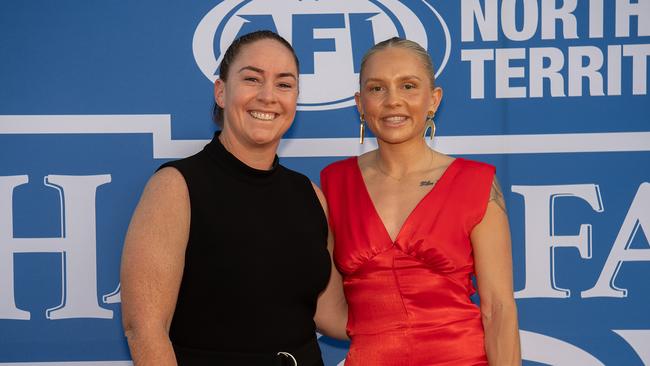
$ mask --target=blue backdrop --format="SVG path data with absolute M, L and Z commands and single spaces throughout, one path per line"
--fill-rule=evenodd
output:
M 395 34 L 417 41 L 428 49 L 437 68 L 437 82 L 444 90 L 434 147 L 444 152 L 495 164 L 505 192 L 512 232 L 515 284 L 525 365 L 650 365 L 650 244 L 650 99 L 648 95 L 648 57 L 650 53 L 650 0 L 524 0 L 212 1 L 81 1 L 7 0 L 0 2 L 0 366 L 21 362 L 61 366 L 78 360 L 90 365 L 129 365 L 130 356 L 120 323 L 119 266 L 123 237 L 145 181 L 162 162 L 197 152 L 211 136 L 212 83 L 223 50 L 239 34 L 262 28 L 277 30 L 294 45 L 302 63 L 299 112 L 279 151 L 283 164 L 305 173 L 318 183 L 318 172 L 330 162 L 374 148 L 374 139 L 358 145 L 358 116 L 351 97 L 357 89 L 359 60 L 368 47 Z M 321 337 L 326 365 L 341 365 L 348 345 Z

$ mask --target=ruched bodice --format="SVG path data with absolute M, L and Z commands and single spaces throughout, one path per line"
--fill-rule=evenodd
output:
M 332 164 L 322 172 L 321 183 L 328 201 L 331 228 L 335 238 L 334 261 L 344 277 L 344 287 L 349 306 L 348 332 L 353 340 L 346 365 L 475 365 L 486 364 L 482 326 L 479 309 L 469 298 L 475 291 L 471 281 L 474 265 L 470 235 L 472 229 L 483 218 L 495 169 L 489 165 L 458 158 L 453 161 L 432 189 L 424 196 L 405 221 L 393 243 L 368 193 L 356 157 Z

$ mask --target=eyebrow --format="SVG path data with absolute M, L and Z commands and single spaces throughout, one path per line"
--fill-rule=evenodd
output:
M 243 66 L 239 71 L 240 73 L 245 70 L 247 70 L 262 74 L 265 72 L 261 69 L 253 66 Z M 290 77 L 296 80 L 297 80 L 297 76 L 290 72 L 283 72 L 277 74 L 276 77 Z
M 400 82 L 401 81 L 404 80 L 415 79 L 421 81 L 422 79 L 416 75 L 404 75 L 406 76 L 399 77 Z M 370 82 L 379 82 L 384 81 L 383 79 L 375 78 L 369 78 L 365 80 L 365 84 L 369 83 Z

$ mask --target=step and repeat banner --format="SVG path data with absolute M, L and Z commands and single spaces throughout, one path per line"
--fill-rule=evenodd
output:
M 328 163 L 375 148 L 374 138 L 358 145 L 358 118 L 353 99 L 362 55 L 372 44 L 393 36 L 409 37 L 429 50 L 435 64 L 438 84 L 444 89 L 444 100 L 436 118 L 439 133 L 431 145 L 443 152 L 495 164 L 506 197 L 512 233 L 515 287 L 525 365 L 650 365 L 650 99 L 648 95 L 650 43 L 650 0 L 313 0 L 139 1 L 5 0 L 0 3 L 0 366 L 26 363 L 41 365 L 130 365 L 130 356 L 121 325 L 119 267 L 124 235 L 145 181 L 161 163 L 197 152 L 212 136 L 213 81 L 224 50 L 237 35 L 260 29 L 276 30 L 293 44 L 301 62 L 299 110 L 295 122 L 283 140 L 279 153 L 283 164 L 304 173 L 318 184 L 319 171 Z M 327 365 L 342 365 L 348 344 L 320 337 Z

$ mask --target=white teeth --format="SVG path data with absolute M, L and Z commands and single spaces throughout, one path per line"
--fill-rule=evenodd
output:
M 255 111 L 251 111 L 250 114 L 253 117 L 257 119 L 268 121 L 274 119 L 275 117 L 275 113 L 270 113 Z
M 384 120 L 386 120 L 388 122 L 400 122 L 405 120 L 407 118 L 403 116 L 388 116 L 390 117 L 385 117 Z

